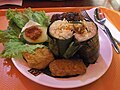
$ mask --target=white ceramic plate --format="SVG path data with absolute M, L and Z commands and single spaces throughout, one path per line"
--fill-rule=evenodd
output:
M 80 87 L 91 83 L 95 81 L 101 77 L 108 69 L 111 63 L 112 59 L 113 51 L 112 53 L 112 48 L 111 44 L 109 40 L 102 30 L 99 30 L 99 34 L 100 46 L 100 55 L 96 63 L 95 64 L 91 64 L 87 69 L 87 70 L 86 74 L 74 77 L 68 78 L 55 78 L 42 73 L 40 75 L 36 76 L 33 75 L 28 72 L 29 68 L 30 69 L 27 64 L 24 60 L 16 60 L 12 58 L 12 60 L 17 69 L 25 76 L 35 82 L 46 86 L 58 88 L 69 88 Z

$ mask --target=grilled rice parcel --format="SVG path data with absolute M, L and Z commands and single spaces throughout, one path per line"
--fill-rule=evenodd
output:
M 61 76 L 59 77 L 70 76 L 81 75 L 85 74 L 86 70 L 87 70 L 86 63 L 89 64 L 93 64 L 97 61 L 99 54 L 99 46 L 98 29 L 96 25 L 92 22 L 87 19 L 84 18 L 80 13 L 74 12 L 68 12 L 60 14 L 54 14 L 49 20 L 49 18 L 44 11 L 33 11 L 29 8 L 30 9 L 27 9 L 23 12 L 8 10 L 6 15 L 9 20 L 9 24 L 8 31 L 0 31 L 0 42 L 4 42 L 5 49 L 2 53 L 3 56 L 9 58 L 20 55 L 23 57 L 29 66 L 31 68 L 42 70 L 47 70 L 51 75 L 52 76 Z
M 84 62 L 89 63 L 95 63 L 99 55 L 99 42 L 97 26 L 92 22 L 91 21 L 87 21 L 78 13 L 73 13 L 69 12 L 71 13 L 65 13 L 58 15 L 59 14 L 53 15 L 52 20 L 53 23 L 49 26 L 48 30 L 49 42 L 49 47 L 50 49 L 56 57 L 67 58 L 74 58 L 72 57 L 82 58 Z M 65 18 L 60 18 L 58 17 L 63 17 Z

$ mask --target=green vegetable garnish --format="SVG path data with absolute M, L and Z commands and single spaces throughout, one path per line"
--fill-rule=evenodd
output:
M 8 9 L 6 14 L 7 18 L 15 23 L 19 28 L 23 28 L 25 24 L 30 20 L 20 12 L 16 11 L 18 10 L 13 11 L 10 9 Z
M 0 30 L 0 43 L 4 43 L 10 41 L 18 41 L 18 35 L 13 29 L 9 29 L 7 30 L 3 30 L 5 31 Z
M 22 29 L 26 23 L 30 20 L 32 20 L 38 23 L 42 26 L 46 27 L 50 24 L 50 20 L 48 16 L 47 17 L 44 11 L 32 11 L 31 8 L 27 8 L 27 10 L 26 8 L 24 12 L 18 12 L 17 9 L 14 11 L 10 9 L 8 9 L 6 15 L 9 20 L 14 22 L 18 27 Z
M 0 54 L 1 57 L 10 58 L 22 58 L 22 54 L 25 52 L 34 53 L 34 50 L 37 48 L 43 48 L 46 46 L 42 45 L 37 45 L 39 44 L 33 45 L 26 45 L 20 42 L 8 42 L 4 43 L 5 50 Z
M 31 8 L 26 8 L 28 9 L 24 9 L 26 10 L 22 12 L 17 11 L 17 9 L 13 11 L 12 9 L 8 9 L 6 15 L 6 16 L 9 21 L 9 27 L 8 25 L 7 30 L 0 30 L 0 43 L 3 43 L 5 49 L 0 53 L 0 57 L 9 58 L 22 58 L 22 54 L 25 52 L 34 53 L 35 49 L 40 48 L 46 48 L 46 46 L 41 44 L 31 45 L 27 44 L 23 44 L 25 43 L 21 40 L 19 35 L 20 35 L 22 29 L 26 23 L 30 20 L 32 20 L 40 24 L 41 26 L 46 27 L 50 24 L 50 19 L 46 15 L 44 11 L 32 11 Z

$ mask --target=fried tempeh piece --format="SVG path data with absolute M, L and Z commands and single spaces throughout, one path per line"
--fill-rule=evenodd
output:
M 75 75 L 84 74 L 86 71 L 86 67 L 82 60 L 75 60 L 61 59 L 57 59 L 59 60 L 55 60 L 49 64 L 49 67 L 52 75 L 55 76 L 71 76 Z

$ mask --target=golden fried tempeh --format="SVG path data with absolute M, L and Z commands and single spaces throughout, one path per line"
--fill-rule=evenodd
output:
M 58 59 L 60 60 L 55 60 L 49 64 L 49 67 L 51 72 L 53 76 L 70 76 L 74 75 L 83 74 L 86 72 L 86 67 L 84 63 L 83 64 L 82 60 L 70 60 L 66 59 L 68 60 L 64 59 Z

